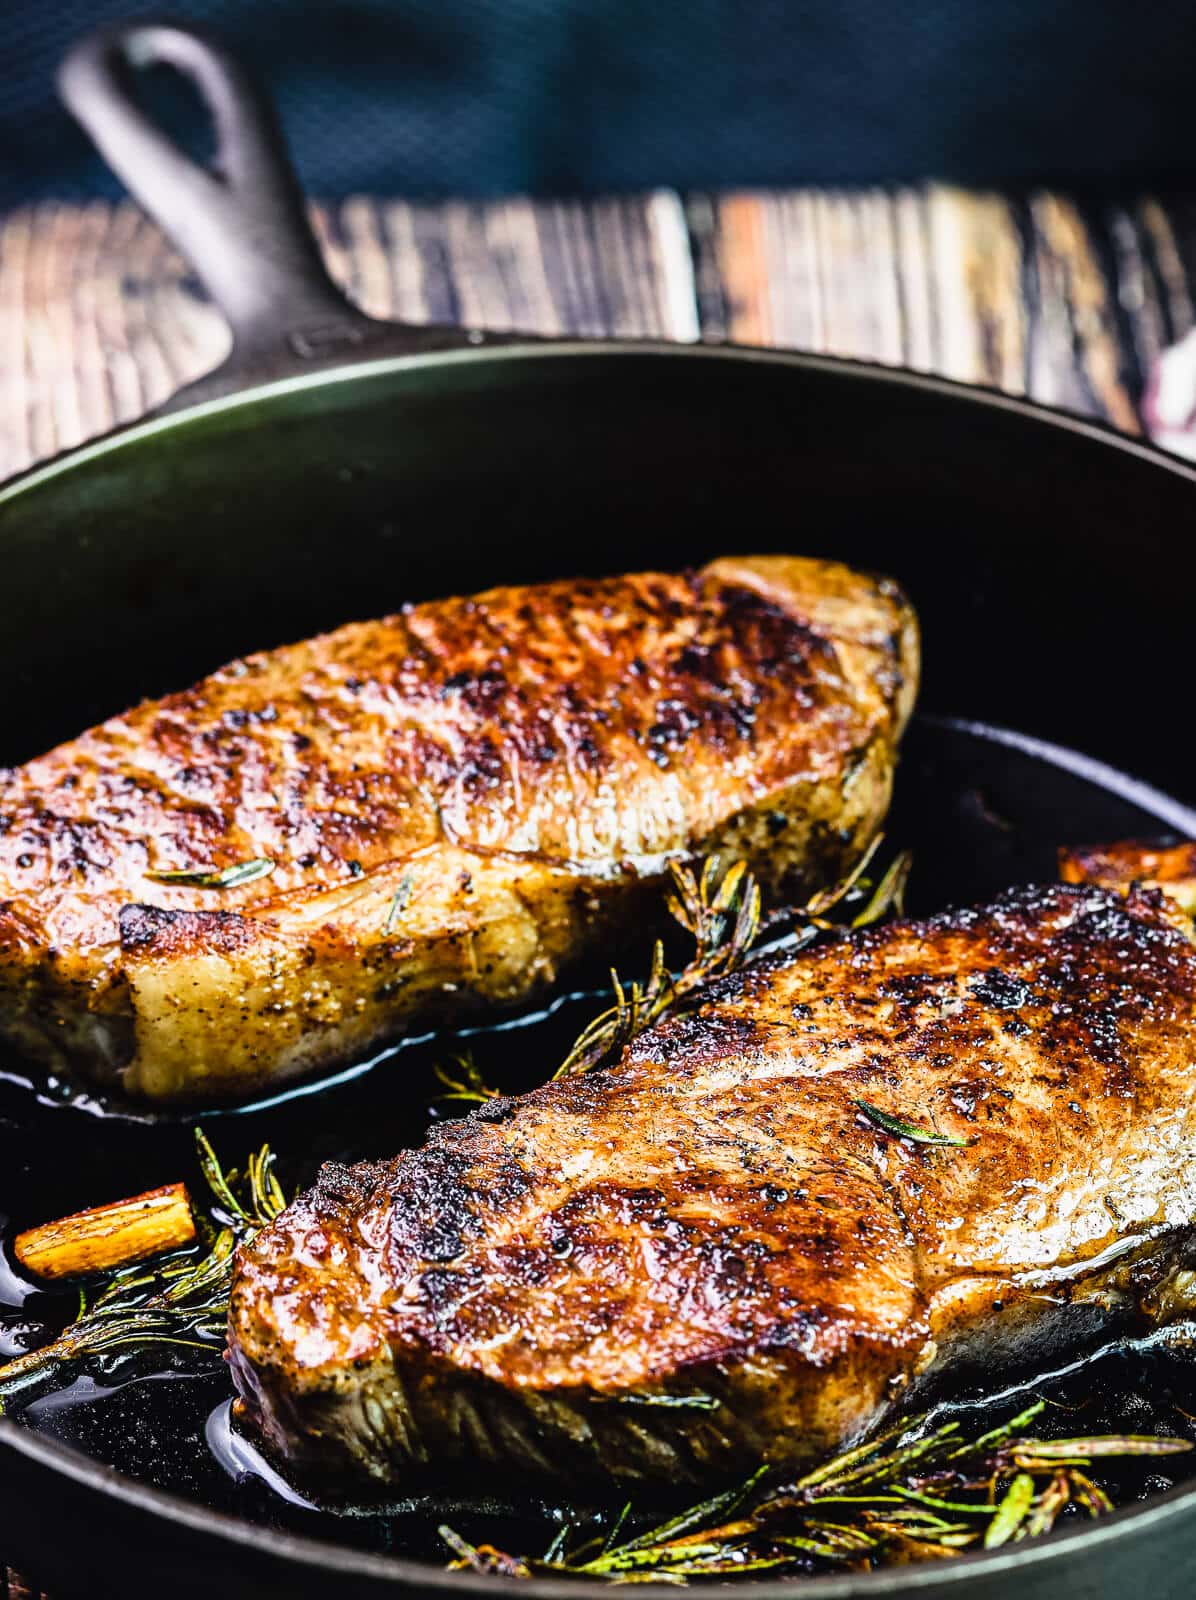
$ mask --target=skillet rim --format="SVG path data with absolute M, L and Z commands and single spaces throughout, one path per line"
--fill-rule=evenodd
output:
M 129 1508 L 222 1542 L 222 1547 L 251 1547 L 289 1563 L 333 1574 L 365 1578 L 403 1588 L 492 1595 L 496 1586 L 513 1581 L 500 1575 L 455 1570 L 406 1557 L 369 1552 L 302 1534 L 262 1526 L 142 1483 L 53 1438 L 0 1418 L 0 1445 Z M 1196 1498 L 1196 1489 L 1189 1483 L 1152 1496 L 1149 1500 L 1120 1508 L 1095 1521 L 1060 1529 L 1041 1539 L 958 1555 L 945 1562 L 929 1561 L 852 1573 L 758 1579 L 751 1583 L 751 1594 L 763 1600 L 790 1600 L 805 1593 L 817 1600 L 846 1600 L 861 1595 L 890 1596 L 917 1590 L 958 1585 L 979 1574 L 995 1578 L 1033 1566 L 1063 1562 L 1079 1543 L 1087 1550 L 1118 1541 L 1130 1523 L 1147 1533 L 1184 1515 Z M 551 1600 L 610 1600 L 609 1581 L 533 1577 L 519 1580 L 519 1592 Z
M 1016 417 L 1117 451 L 1196 486 L 1196 465 L 1094 419 L 1002 392 L 911 369 L 806 352 L 745 346 L 726 341 L 684 344 L 663 340 L 540 340 L 470 334 L 465 345 L 365 357 L 272 380 L 123 425 L 30 466 L 0 483 L 0 513 L 30 492 L 112 454 L 205 418 L 320 387 L 428 368 L 588 357 L 698 359 L 720 364 L 773 366 L 887 384 L 897 392 L 914 390 Z M 291 1566 L 411 1589 L 492 1594 L 496 1585 L 509 1581 L 495 1575 L 455 1571 L 410 1558 L 363 1551 L 307 1535 L 265 1527 L 140 1482 L 53 1438 L 25 1429 L 0 1414 L 0 1449 L 68 1479 L 90 1495 L 120 1503 L 129 1510 L 218 1541 L 223 1549 L 250 1548 Z M 931 1562 L 858 1573 L 760 1579 L 751 1588 L 761 1600 L 788 1600 L 797 1592 L 818 1600 L 953 1588 L 979 1575 L 992 1578 L 1066 1560 L 1076 1547 L 1096 1551 L 1131 1534 L 1148 1537 L 1196 1510 L 1196 1483 L 1188 1483 L 1119 1509 L 1095 1523 L 1057 1530 L 1047 1539 L 959 1555 L 946 1563 Z M 534 1577 L 520 1582 L 522 1591 L 546 1600 L 593 1600 L 609 1595 L 609 1585 L 598 1581 Z
M 295 373 L 134 420 L 35 463 L 0 481 L 0 512 L 22 494 L 112 453 L 205 418 L 312 389 L 427 368 L 516 363 L 538 360 L 647 357 L 707 361 L 713 364 L 773 366 L 890 385 L 897 390 L 914 390 L 1008 414 L 1099 444 L 1159 467 L 1196 486 L 1196 466 L 1147 439 L 1124 434 L 1105 421 L 994 389 L 908 368 L 804 351 L 766 348 L 724 341 L 683 343 L 661 339 L 550 339 L 469 332 L 459 345 L 371 356 Z

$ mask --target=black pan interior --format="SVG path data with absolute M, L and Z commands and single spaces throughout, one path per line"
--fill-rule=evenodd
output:
M 715 350 L 590 350 L 582 356 L 534 349 L 395 363 L 190 415 L 0 500 L 0 630 L 8 681 L 0 760 L 19 761 L 136 698 L 184 684 L 226 658 L 436 594 L 571 573 L 694 564 L 723 551 L 792 551 L 833 556 L 902 577 L 919 608 L 925 631 L 924 709 L 1011 725 L 1085 750 L 1184 793 L 1196 767 L 1176 728 L 1175 703 L 1186 687 L 1196 544 L 1189 536 L 1193 474 L 1025 408 L 969 399 L 969 392 L 842 364 Z
M 483 1474 L 412 1484 L 410 1496 L 369 1514 L 346 1514 L 304 1502 L 229 1428 L 229 1384 L 217 1356 L 167 1352 L 149 1362 L 88 1364 L 64 1390 L 35 1390 L 11 1404 L 12 1419 L 143 1482 L 267 1527 L 305 1533 L 360 1549 L 440 1562 L 444 1552 L 436 1528 L 446 1519 L 469 1536 L 536 1550 L 579 1507 Z M 1059 838 L 1096 838 L 1196 828 L 1196 814 L 1142 791 L 1115 772 L 1094 772 L 1062 751 L 1031 744 L 1000 730 L 943 719 L 920 719 L 910 730 L 888 840 L 916 853 L 909 908 L 916 913 L 987 897 L 1011 883 L 1050 879 Z M 185 1119 L 155 1122 L 122 1111 L 35 1094 L 16 1062 L 0 1063 L 0 1202 L 9 1214 L 0 1241 L 15 1229 L 103 1197 L 177 1179 L 194 1171 Z M 445 1033 L 402 1047 L 317 1092 L 295 1093 L 261 1106 L 207 1116 L 208 1135 L 232 1161 L 267 1138 L 279 1152 L 288 1188 L 309 1182 L 321 1160 L 383 1156 L 419 1140 L 435 1110 L 434 1062 L 451 1060 L 462 1038 Z M 1188 1366 L 1155 1359 L 1141 1365 L 1118 1356 L 1044 1391 L 1082 1409 L 1085 1429 L 1183 1428 L 1196 1391 Z M 489 1081 L 516 1091 L 543 1080 L 598 1004 L 595 991 L 580 990 L 552 1008 L 478 1030 L 468 1039 Z M 22 1279 L 8 1255 L 0 1268 L 0 1354 L 13 1354 L 70 1313 L 70 1296 L 46 1296 Z M 965 1392 L 982 1397 L 988 1385 L 978 1372 Z M 1155 1474 L 1149 1481 L 1156 1490 L 1178 1481 Z M 642 965 L 645 952 L 630 949 L 627 958 Z M 1141 1411 L 1143 1391 L 1150 1395 L 1150 1415 Z
M 0 732 L 0 761 L 17 762 L 138 697 L 185 683 L 229 656 L 432 595 L 560 574 L 693 564 L 721 552 L 790 550 L 834 556 L 898 575 L 917 603 L 925 633 L 926 685 L 901 770 L 890 843 L 915 849 L 914 911 L 980 898 L 1011 883 L 1051 875 L 1058 842 L 1196 830 L 1185 805 L 1134 788 L 1141 777 L 1188 799 L 1196 772 L 1181 714 L 1196 547 L 1186 535 L 1193 479 L 1127 447 L 931 385 L 776 357 L 618 352 L 465 357 L 387 367 L 185 417 L 63 472 L 39 475 L 0 505 L 0 628 L 10 688 Z M 426 1505 L 404 1520 L 344 1519 L 286 1504 L 252 1477 L 239 1485 L 215 1463 L 203 1439 L 221 1379 L 160 1374 L 155 1380 L 44 1407 L 23 1420 L 133 1474 L 217 1509 L 368 1548 L 437 1556 Z M 0 1062 L 0 1207 L 13 1227 L 178 1175 L 190 1160 L 190 1133 L 180 1120 L 97 1115 L 86 1105 L 29 1092 L 18 1062 Z M 452 1041 L 410 1045 L 369 1072 L 276 1105 L 210 1117 L 212 1138 L 231 1159 L 267 1136 L 283 1154 L 287 1178 L 300 1183 L 326 1155 L 380 1155 L 420 1136 L 432 1090 L 430 1064 Z M 506 1087 L 535 1082 L 593 1008 L 583 997 L 543 1020 L 478 1038 L 479 1060 Z M 1009 727 L 1084 750 L 1136 775 L 1124 779 L 958 719 Z M 31 1499 L 14 1534 L 46 1553 L 54 1541 L 49 1514 Z M 61 1308 L 24 1299 L 19 1283 L 0 1284 L 11 1320 L 54 1316 Z

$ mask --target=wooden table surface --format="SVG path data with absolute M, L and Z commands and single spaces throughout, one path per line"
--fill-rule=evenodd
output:
M 1148 372 L 1160 351 L 1196 325 L 1196 197 L 1145 195 L 1085 202 L 1054 192 L 1014 198 L 931 185 L 919 189 L 680 196 L 670 191 L 591 204 L 517 201 L 432 207 L 360 198 L 312 209 L 333 273 L 370 312 L 415 322 L 462 321 L 496 329 L 717 339 L 798 348 L 903 365 L 1005 390 L 1099 417 L 1131 432 L 1141 430 L 1139 404 Z M 142 412 L 218 361 L 228 344 L 225 326 L 184 264 L 132 205 L 71 207 L 46 203 L 0 220 L 0 477 Z
M 1144 431 L 1140 400 L 1159 353 L 1196 327 L 1196 196 L 1140 195 L 1093 201 L 1051 192 L 1014 197 L 932 186 L 896 191 L 836 191 L 682 196 L 670 191 L 592 204 L 518 201 L 433 207 L 361 198 L 311 208 L 333 274 L 370 313 L 415 322 L 464 322 L 494 329 L 720 340 L 797 348 L 906 366 L 997 388 L 1103 419 L 1132 434 Z M 132 205 L 43 205 L 0 219 L 0 478 L 141 413 L 220 360 L 228 345 L 227 330 L 188 269 L 153 226 Z M 2 1600 L 37 1600 L 37 1586 L 0 1567 Z

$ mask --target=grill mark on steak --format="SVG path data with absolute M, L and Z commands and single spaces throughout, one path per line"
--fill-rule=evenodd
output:
M 990 1373 L 1156 1314 L 1192 1264 L 1196 1174 L 1190 1059 L 1196 1013 L 1196 955 L 1189 929 L 1158 892 L 1055 886 L 1012 891 L 991 905 L 841 936 L 806 955 L 775 953 L 710 986 L 694 1005 L 638 1038 L 615 1066 L 499 1103 L 433 1131 L 424 1148 L 362 1170 L 349 1190 L 318 1185 L 240 1255 L 231 1303 L 229 1352 L 250 1423 L 294 1465 L 352 1481 L 406 1482 L 416 1465 L 482 1459 L 567 1477 L 693 1480 L 745 1470 L 761 1459 L 794 1466 L 846 1443 L 962 1366 L 983 1362 Z M 859 1101 L 970 1142 L 947 1150 L 888 1136 L 860 1109 Z M 719 1402 L 715 1412 L 623 1406 L 626 1396 L 699 1389 Z M 315 1233 L 335 1242 L 335 1266 L 303 1267 Z M 1025 1031 L 1008 1031 L 1013 1001 Z
M 896 587 L 835 564 L 783 556 L 719 560 L 697 572 L 561 582 L 438 601 L 233 663 L 186 691 L 134 708 L 0 779 L 0 1034 L 54 1069 L 117 1080 L 126 1093 L 164 1100 L 228 1098 L 366 1053 L 420 1020 L 523 1001 L 552 984 L 561 968 L 653 905 L 668 863 L 716 851 L 750 860 L 771 890 L 811 888 L 840 874 L 869 840 L 888 804 L 897 741 L 912 707 L 918 664 L 915 619 Z M 159 869 L 218 870 L 259 857 L 275 863 L 270 876 L 220 893 L 146 877 Z M 128 1046 L 116 1068 L 87 1021 L 119 1012 Z

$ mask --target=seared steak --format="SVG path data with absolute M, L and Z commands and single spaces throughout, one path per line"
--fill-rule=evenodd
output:
M 1135 883 L 1159 887 L 1187 913 L 1196 916 L 1196 842 L 1184 842 L 1169 846 L 1131 840 L 1106 845 L 1062 848 L 1059 853 L 1059 871 L 1064 882 L 1091 883 L 1127 890 Z
M 770 556 L 716 561 L 698 573 L 562 582 L 437 602 L 233 663 L 187 691 L 141 705 L 19 769 L 0 771 L 0 1036 L 56 1068 L 76 1069 L 157 1100 L 229 1096 L 354 1056 L 435 1011 L 519 1000 L 552 981 L 561 965 L 632 914 L 672 861 L 716 849 L 747 856 L 766 877 L 812 882 L 836 875 L 872 834 L 888 805 L 896 746 L 917 686 L 914 616 L 896 586 L 826 562 Z M 237 886 L 159 881 L 162 869 L 217 873 L 256 861 L 262 874 Z
M 412 1483 L 425 1463 L 492 1461 L 543 1473 L 683 1481 L 748 1469 L 761 1459 L 792 1466 L 845 1444 L 967 1363 L 990 1372 L 1092 1341 L 1106 1329 L 1168 1316 L 1192 1287 L 1196 1128 L 1191 1116 L 1196 970 L 1191 925 L 1156 891 L 1057 886 L 1010 892 L 993 904 L 839 938 L 811 954 L 762 958 L 632 1044 L 616 1066 L 496 1103 L 433 1131 L 424 1148 L 375 1164 L 325 1167 L 318 1183 L 241 1254 L 230 1307 L 230 1358 L 248 1422 L 282 1458 L 350 1481 Z

